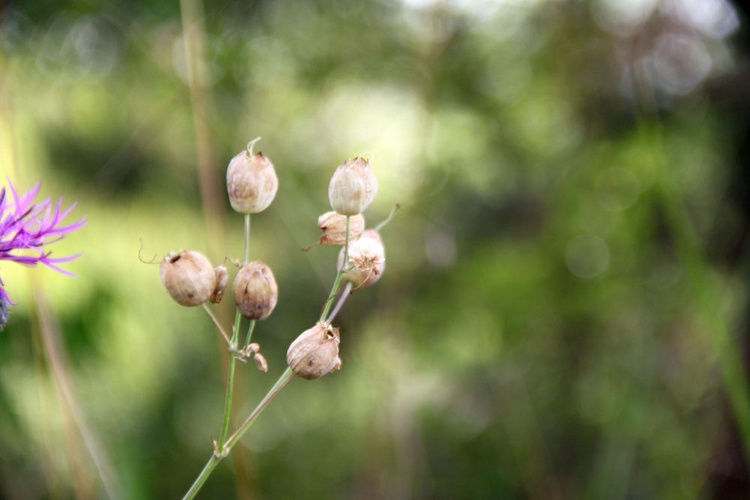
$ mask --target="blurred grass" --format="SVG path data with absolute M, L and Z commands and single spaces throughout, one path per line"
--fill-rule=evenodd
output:
M 738 69 L 721 54 L 743 48 L 727 39 L 693 33 L 711 54 L 714 72 L 688 93 L 671 95 L 653 74 L 641 81 L 656 108 L 643 108 L 637 92 L 622 82 L 653 45 L 652 33 L 669 33 L 667 14 L 657 12 L 629 38 L 608 31 L 593 14 L 604 4 L 595 2 L 502 3 L 486 12 L 465 10 L 448 3 L 415 8 L 392 2 L 269 2 L 205 4 L 206 54 L 214 111 L 207 119 L 215 158 L 204 159 L 215 182 L 222 184 L 226 162 L 258 134 L 260 149 L 274 161 L 280 180 L 279 196 L 268 211 L 254 217 L 251 256 L 271 265 L 281 289 L 278 308 L 256 331 L 271 374 L 240 366 L 238 415 L 245 416 L 283 369 L 287 344 L 316 319 L 334 275 L 335 249 L 298 250 L 317 240 L 316 217 L 328 209 L 327 182 L 338 162 L 371 151 L 381 190 L 366 218 L 372 227 L 398 202 L 403 207 L 382 233 L 389 263 L 378 285 L 356 292 L 341 314 L 343 370 L 314 383 L 296 379 L 267 410 L 237 450 L 245 464 L 222 463 L 205 486 L 204 498 L 255 496 L 261 498 L 499 498 L 680 498 L 741 496 L 748 491 L 747 466 L 730 400 L 744 405 L 747 297 L 746 250 L 732 261 L 731 246 L 747 229 L 748 215 L 730 192 L 743 124 L 732 121 L 710 90 Z M 181 247 L 209 252 L 214 262 L 241 254 L 242 218 L 224 206 L 210 221 L 222 241 L 208 241 L 196 167 L 198 158 L 177 3 L 106 4 L 100 9 L 73 0 L 57 6 L 40 0 L 4 10 L 2 46 L 3 172 L 22 187 L 42 179 L 42 193 L 80 203 L 72 215 L 86 214 L 87 225 L 52 248 L 58 253 L 85 252 L 68 266 L 77 279 L 2 263 L 2 279 L 17 304 L 0 340 L 0 493 L 7 498 L 37 498 L 74 495 L 61 403 L 31 333 L 36 322 L 27 273 L 32 271 L 58 319 L 81 407 L 113 464 L 125 499 L 181 496 L 206 462 L 219 429 L 223 396 L 221 346 L 202 311 L 181 309 L 162 292 L 156 266 L 140 262 Z M 730 378 L 720 376 L 727 353 L 735 359 Z

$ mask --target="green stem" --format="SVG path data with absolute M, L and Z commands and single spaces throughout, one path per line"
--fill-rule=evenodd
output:
M 244 247 L 243 260 L 243 264 L 247 263 L 249 260 L 250 236 L 250 214 L 245 214 L 244 219 Z
M 184 495 L 183 500 L 193 499 L 206 481 L 214 469 L 221 459 L 222 458 L 213 453 L 211 457 L 186 494 Z
M 243 347 L 247 347 L 251 343 L 252 335 L 254 331 L 256 323 L 256 319 L 252 319 L 254 320 L 251 320 L 249 325 L 246 337 L 246 340 Z
M 184 497 L 184 499 L 190 499 L 194 498 L 221 459 L 229 454 L 234 446 L 242 437 L 254 422 L 259 415 L 276 395 L 287 385 L 294 375 L 293 371 L 288 367 L 245 421 L 227 440 L 224 445 L 219 445 L 206 464 L 200 474 Z
M 344 290 L 341 295 L 334 309 L 326 320 L 326 322 L 330 324 L 338 313 L 342 307 L 347 298 L 351 295 L 352 283 L 348 282 L 345 286 Z
M 346 226 L 344 250 L 344 257 L 341 269 L 338 270 L 335 280 L 330 293 L 326 301 L 320 317 L 319 322 L 325 321 L 333 305 L 333 301 L 338 292 L 344 274 L 344 270 L 348 264 L 348 250 L 350 234 L 350 216 L 346 215 Z
M 350 221 L 351 217 L 347 214 L 346 219 L 345 244 L 344 245 L 344 258 L 342 267 L 346 267 L 348 263 L 348 250 L 350 235 Z
M 236 363 L 235 357 L 230 353 L 228 361 L 228 368 L 224 409 L 222 424 L 218 445 L 221 448 L 226 441 L 231 421 L 233 393 Z M 245 214 L 244 219 L 244 236 L 243 265 L 249 260 L 250 232 L 250 214 Z M 238 308 L 235 313 L 235 319 L 231 341 L 231 347 L 235 349 L 238 345 L 239 333 L 242 316 Z
M 228 364 L 227 383 L 226 390 L 222 426 L 218 443 L 220 447 L 226 441 L 231 421 L 231 413 L 236 359 L 232 353 L 229 354 Z M 237 311 L 234 325 L 231 346 L 237 346 L 237 343 L 241 318 L 241 314 Z
M 221 451 L 223 455 L 228 454 L 232 448 L 241 438 L 262 411 L 279 392 L 287 385 L 294 375 L 292 368 L 288 367 L 287 368 L 265 396 L 245 421 L 228 439 Z
M 204 310 L 208 315 L 219 333 L 225 340 L 227 343 L 229 348 L 231 349 L 236 346 L 233 346 L 230 338 L 226 333 L 218 320 L 208 307 L 205 302 L 202 305 Z

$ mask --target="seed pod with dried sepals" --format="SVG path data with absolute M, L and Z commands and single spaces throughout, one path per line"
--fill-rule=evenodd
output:
M 264 319 L 268 317 L 276 306 L 278 295 L 278 288 L 272 271 L 267 265 L 260 261 L 253 261 L 242 266 L 234 278 L 233 289 L 236 306 L 245 317 L 252 319 Z
M 318 227 L 325 233 L 319 238 L 319 243 L 325 245 L 344 245 L 346 240 L 346 216 L 337 213 L 333 211 L 330 211 L 325 213 L 318 218 Z M 365 224 L 364 215 L 358 214 L 350 217 L 349 230 L 349 240 L 353 241 L 361 234 L 364 229 Z
M 332 327 L 329 323 L 319 322 L 313 327 L 300 334 L 290 346 L 287 353 L 287 363 L 295 374 L 309 380 L 319 378 L 333 371 L 340 369 L 342 363 L 338 355 L 340 339 L 339 329 Z
M 344 269 L 343 279 L 351 283 L 355 289 L 373 284 L 380 279 L 385 267 L 385 249 L 379 234 L 376 230 L 368 229 L 355 241 L 348 247 L 348 262 L 344 266 L 344 248 L 341 249 L 338 260 L 338 269 Z
M 216 304 L 220 303 L 222 299 L 228 284 L 228 274 L 227 270 L 225 266 L 218 266 L 214 268 L 215 280 L 215 287 L 213 292 L 211 296 L 209 297 L 209 301 Z
M 239 213 L 248 214 L 258 213 L 266 209 L 272 202 L 278 189 L 278 179 L 272 162 L 260 152 L 254 155 L 252 153 L 252 146 L 256 139 L 248 143 L 248 148 L 233 157 L 228 166 L 226 177 L 228 194 L 232 208 Z
M 361 157 L 349 159 L 338 166 L 329 183 L 329 199 L 332 209 L 341 215 L 355 215 L 364 211 L 374 199 L 378 188 L 377 180 L 371 168 L 368 160 Z
M 163 284 L 172 298 L 182 306 L 197 306 L 208 300 L 215 294 L 217 280 L 215 271 L 208 259 L 200 253 L 195 251 L 182 251 L 176 252 L 170 252 L 165 256 L 160 265 L 160 277 Z

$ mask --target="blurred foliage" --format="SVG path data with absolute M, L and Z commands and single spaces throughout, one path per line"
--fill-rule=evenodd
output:
M 255 332 L 271 367 L 267 376 L 240 365 L 236 421 L 241 422 L 283 370 L 287 345 L 315 321 L 334 276 L 337 248 L 299 249 L 317 241 L 316 215 L 328 211 L 327 182 L 337 164 L 362 152 L 372 152 L 381 190 L 367 216 L 370 227 L 386 217 L 395 202 L 403 207 L 383 232 L 389 264 L 381 282 L 353 294 L 337 321 L 342 331 L 343 370 L 313 383 L 295 379 L 263 414 L 231 458 L 221 463 L 202 491 L 203 498 L 643 498 L 746 497 L 750 492 L 747 464 L 733 397 L 747 386 L 727 365 L 747 358 L 748 113 L 747 38 L 743 12 L 724 0 L 559 1 L 294 0 L 205 2 L 199 28 L 205 35 L 205 107 L 189 89 L 191 56 L 185 49 L 183 8 L 198 2 L 28 0 L 3 4 L 0 32 L 0 158 L 5 175 L 22 187 L 42 178 L 42 192 L 78 202 L 88 224 L 54 249 L 85 254 L 69 265 L 77 279 L 1 264 L 2 279 L 17 304 L 0 340 L 0 497 L 51 498 L 104 494 L 84 434 L 92 436 L 114 478 L 115 495 L 124 498 L 172 498 L 184 494 L 208 458 L 221 421 L 225 353 L 202 310 L 179 308 L 162 290 L 156 266 L 141 262 L 181 247 L 207 252 L 216 263 L 242 252 L 242 220 L 224 200 L 205 198 L 212 182 L 221 190 L 227 162 L 253 137 L 276 165 L 281 188 L 271 209 L 253 218 L 251 256 L 269 263 L 281 288 L 278 308 Z M 41 339 L 33 290 L 45 297 L 56 318 L 82 419 L 69 409 Z M 197 174 L 202 140 L 207 140 L 208 180 Z M 196 138 L 195 117 L 208 123 L 207 133 Z M 232 305 L 224 303 L 218 312 L 228 325 Z

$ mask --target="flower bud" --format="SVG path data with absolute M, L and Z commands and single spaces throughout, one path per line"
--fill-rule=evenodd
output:
M 319 244 L 330 245 L 344 245 L 346 240 L 346 216 L 331 211 L 321 215 L 318 219 L 318 226 L 324 233 L 319 240 Z M 361 234 L 364 229 L 365 224 L 364 215 L 358 214 L 350 217 L 349 230 L 349 240 L 353 241 Z
M 343 279 L 352 283 L 355 289 L 373 284 L 380 279 L 385 267 L 385 252 L 383 243 L 377 231 L 370 229 L 363 232 L 361 236 L 348 247 L 348 262 L 344 266 L 344 248 L 342 248 L 338 261 L 338 268 L 344 270 Z
M 332 327 L 329 323 L 319 322 L 314 327 L 303 332 L 290 346 L 287 353 L 287 362 L 294 373 L 308 380 L 319 378 L 333 371 L 340 369 L 342 363 L 338 355 L 340 342 L 339 329 Z
M 207 258 L 198 252 L 194 251 L 180 251 L 178 252 L 170 252 L 165 256 L 160 265 L 160 278 L 168 292 L 175 301 L 184 306 L 197 306 L 208 300 L 214 293 L 216 289 L 216 274 L 211 264 Z
M 217 304 L 221 302 L 228 283 L 228 274 L 227 270 L 225 266 L 218 266 L 214 268 L 215 280 L 215 287 L 213 292 L 209 300 L 213 303 Z
M 248 214 L 258 213 L 266 209 L 274 199 L 278 188 L 278 180 L 272 162 L 261 153 L 253 155 L 248 149 L 236 155 L 229 163 L 226 176 L 228 194 L 232 208 L 239 213 Z
M 252 319 L 265 319 L 271 314 L 277 302 L 278 292 L 276 281 L 270 268 L 260 260 L 245 264 L 236 274 L 233 285 L 233 290 L 236 306 L 245 317 Z
M 338 166 L 331 179 L 329 186 L 329 200 L 332 208 L 338 213 L 344 215 L 355 215 L 364 211 L 370 204 L 374 198 L 378 187 L 377 180 L 369 165 L 369 161 L 360 157 L 349 159 Z

